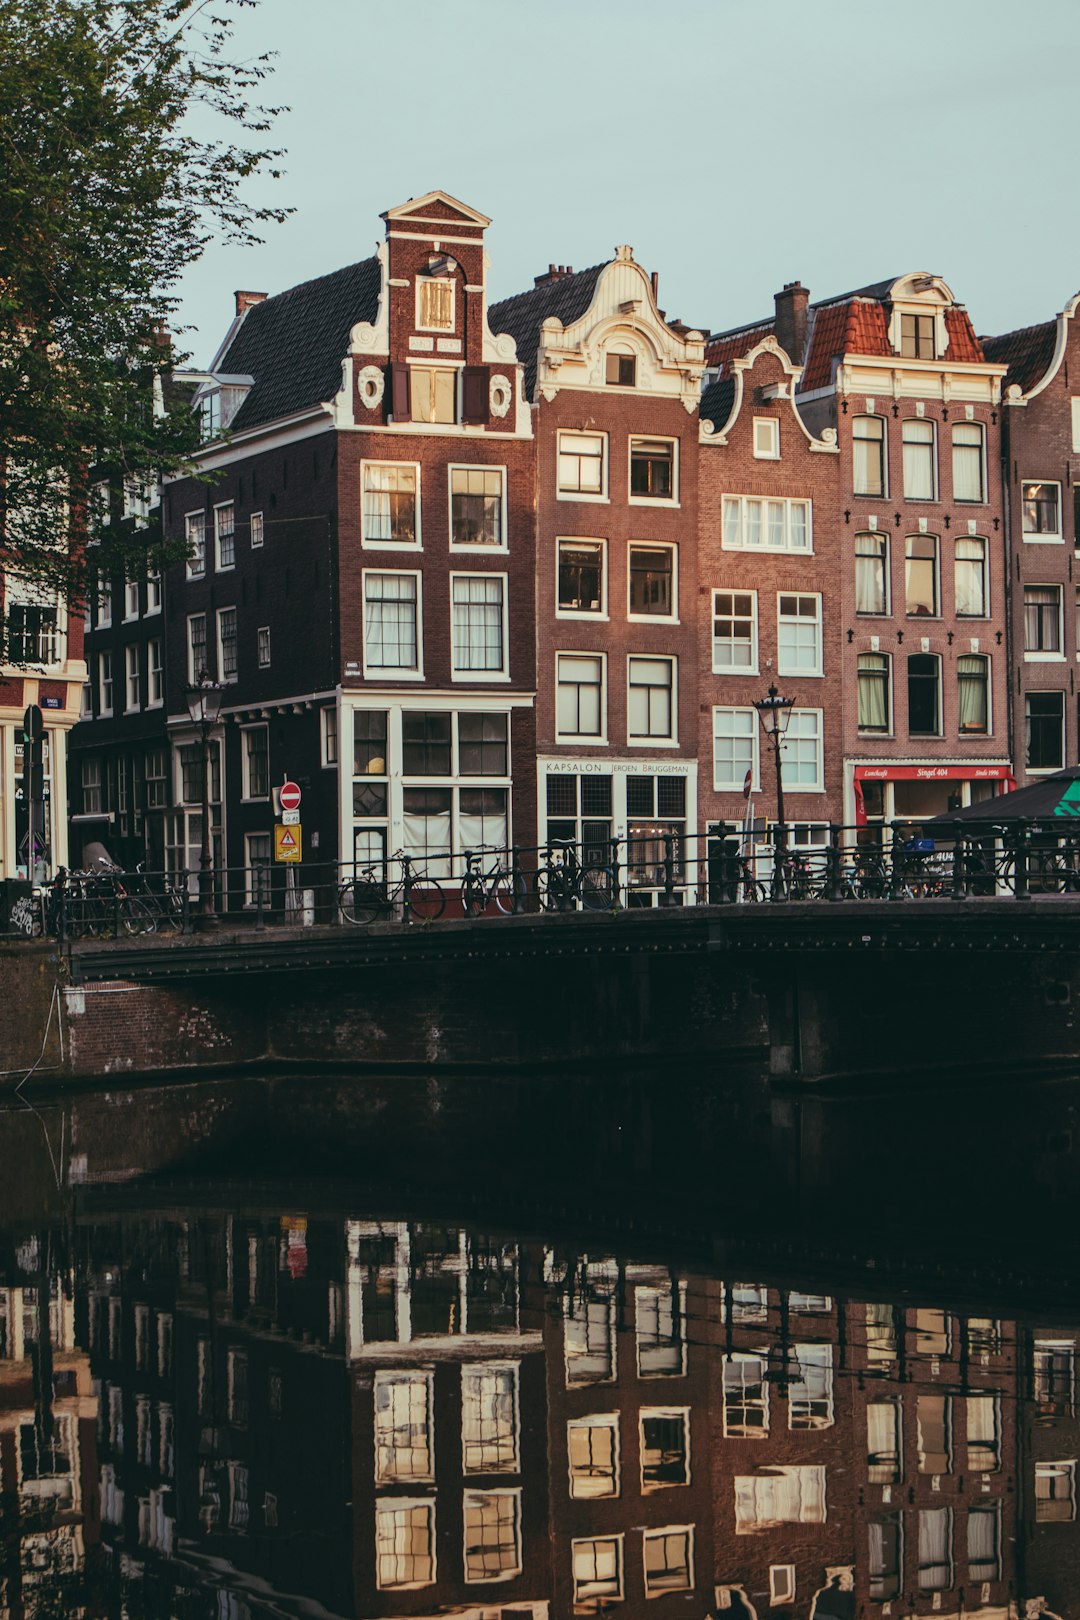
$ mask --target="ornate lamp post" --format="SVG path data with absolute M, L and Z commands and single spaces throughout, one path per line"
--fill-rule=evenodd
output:
M 201 843 L 199 885 L 199 904 L 194 926 L 198 932 L 217 927 L 218 919 L 214 906 L 210 816 L 210 733 L 219 720 L 223 687 L 211 680 L 205 669 L 200 672 L 197 684 L 187 687 L 185 694 L 190 717 L 200 730 L 202 754 L 201 803 Z
M 779 695 L 777 687 L 772 683 L 766 696 L 754 703 L 765 738 L 773 743 L 777 804 L 777 830 L 774 850 L 773 871 L 773 898 L 779 897 L 783 886 L 782 871 L 783 848 L 786 835 L 785 811 L 783 793 L 781 747 L 790 719 L 795 699 Z

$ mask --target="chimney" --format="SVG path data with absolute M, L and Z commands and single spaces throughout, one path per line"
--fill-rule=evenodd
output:
M 534 287 L 550 284 L 573 274 L 573 266 L 566 266 L 550 263 L 547 272 L 534 278 Z
M 774 296 L 775 308 L 775 335 L 777 341 L 795 365 L 802 365 L 807 331 L 809 292 L 799 280 L 784 285 L 783 290 Z
M 266 300 L 268 295 L 264 292 L 238 290 L 234 292 L 235 302 L 235 315 L 238 317 L 251 307 Z

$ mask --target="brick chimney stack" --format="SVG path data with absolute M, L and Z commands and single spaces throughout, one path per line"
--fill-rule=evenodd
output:
M 235 313 L 237 317 L 244 313 L 247 309 L 267 299 L 267 293 L 255 291 L 238 290 L 234 292 L 235 302 Z
M 809 291 L 799 280 L 785 284 L 782 291 L 775 294 L 775 338 L 795 365 L 803 364 L 808 320 Z
M 568 265 L 557 265 L 551 262 L 547 272 L 534 278 L 534 286 L 537 287 L 555 282 L 573 274 L 573 267 Z

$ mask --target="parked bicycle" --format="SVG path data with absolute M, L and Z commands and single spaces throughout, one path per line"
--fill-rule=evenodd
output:
M 515 864 L 508 868 L 501 864 L 498 851 L 483 849 L 465 852 L 466 869 L 461 888 L 462 913 L 467 917 L 481 916 L 493 900 L 498 911 L 508 915 L 518 913 L 522 908 L 527 893 L 525 880 Z M 481 858 L 485 853 L 493 856 L 492 863 L 485 873 Z
M 130 936 L 153 933 L 156 926 L 154 912 L 143 898 L 129 892 L 122 869 L 100 859 L 92 869 L 68 872 L 53 900 L 54 928 L 62 926 L 70 937 L 98 936 L 118 936 L 121 931 Z
M 337 898 L 338 910 L 343 922 L 353 925 L 363 925 L 400 916 L 403 922 L 436 920 L 443 915 L 446 903 L 445 893 L 437 880 L 425 873 L 417 872 L 410 857 L 399 850 L 392 859 L 400 865 L 400 877 L 392 881 L 388 874 L 386 861 L 364 867 L 340 885 Z
M 541 911 L 566 911 L 578 902 L 585 911 L 613 910 L 618 901 L 618 885 L 612 866 L 599 862 L 580 862 L 572 845 L 547 847 L 534 879 L 534 891 L 538 907 Z

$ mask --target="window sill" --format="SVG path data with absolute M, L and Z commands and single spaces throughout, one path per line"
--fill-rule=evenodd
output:
M 574 492 L 560 490 L 555 493 L 557 501 L 580 502 L 594 504 L 610 504 L 610 497 L 606 494 L 594 494 L 583 492 Z
M 1039 663 L 1044 664 L 1063 663 L 1067 661 L 1064 653 L 1056 652 L 1038 652 L 1024 651 L 1023 658 L 1024 663 Z
M 743 783 L 717 784 L 714 780 L 713 789 L 715 793 L 737 795 L 742 796 L 743 790 Z M 753 782 L 751 789 L 752 794 L 760 793 L 760 782 Z
M 588 747 L 600 747 L 607 748 L 609 744 L 608 740 L 604 737 L 591 734 L 571 734 L 565 735 L 557 734 L 555 740 L 557 745 Z
M 676 510 L 680 508 L 681 503 L 677 497 L 656 497 L 636 495 L 628 495 L 627 499 L 628 505 L 639 507 L 664 508 Z
M 895 737 L 895 732 L 888 730 L 871 730 L 864 728 L 859 728 L 857 733 L 860 738 L 865 738 L 868 740 L 888 740 Z
M 857 610 L 856 615 L 857 619 L 870 619 L 874 618 L 883 619 L 889 619 L 893 616 L 886 610 Z
M 869 491 L 853 490 L 852 494 L 854 499 L 862 499 L 882 501 L 887 502 L 889 498 L 888 492 L 883 490 L 875 491 Z
M 466 556 L 509 555 L 509 547 L 507 543 L 496 544 L 476 542 L 455 542 L 451 541 L 449 547 L 450 555 Z
M 366 680 L 371 679 L 386 681 L 407 681 L 416 682 L 425 680 L 424 672 L 415 670 L 405 670 L 394 667 L 371 667 L 364 665 L 362 678 Z
M 799 669 L 777 669 L 777 675 L 778 679 L 824 679 L 824 672 L 820 669 L 813 670 Z
M 964 498 L 953 496 L 954 504 L 962 506 L 966 508 L 988 504 L 987 500 L 985 496 L 981 496 L 977 498 Z
M 627 748 L 644 749 L 676 749 L 680 746 L 677 738 L 661 738 L 647 737 L 643 738 L 627 737 Z
M 710 672 L 717 676 L 731 678 L 745 677 L 752 679 L 760 678 L 760 671 L 757 665 L 753 667 L 725 668 L 719 668 L 714 663 Z
M 1029 775 L 1048 775 L 1059 771 L 1065 768 L 1063 762 L 1056 764 L 1038 767 L 1030 766 L 1024 766 Z
M 606 611 L 582 609 L 567 609 L 557 608 L 555 617 L 560 620 L 591 622 L 610 622 L 609 615 Z
M 502 671 L 460 671 L 454 670 L 451 677 L 454 682 L 470 683 L 474 684 L 501 683 L 507 683 L 511 680 L 509 673 Z
M 681 622 L 678 616 L 654 614 L 634 614 L 627 612 L 627 623 L 644 624 L 652 624 L 668 626 L 678 626 Z
M 815 554 L 812 547 L 779 546 L 744 544 L 735 544 L 722 540 L 720 548 L 724 551 L 755 554 L 764 554 L 805 557 L 810 557 Z
M 366 551 L 377 551 L 406 552 L 414 554 L 423 554 L 423 543 L 396 541 L 379 541 L 362 538 L 362 548 Z
M 1023 544 L 1053 544 L 1057 545 L 1064 544 L 1064 536 L 1060 534 L 1045 534 L 1024 532 L 1022 536 Z

